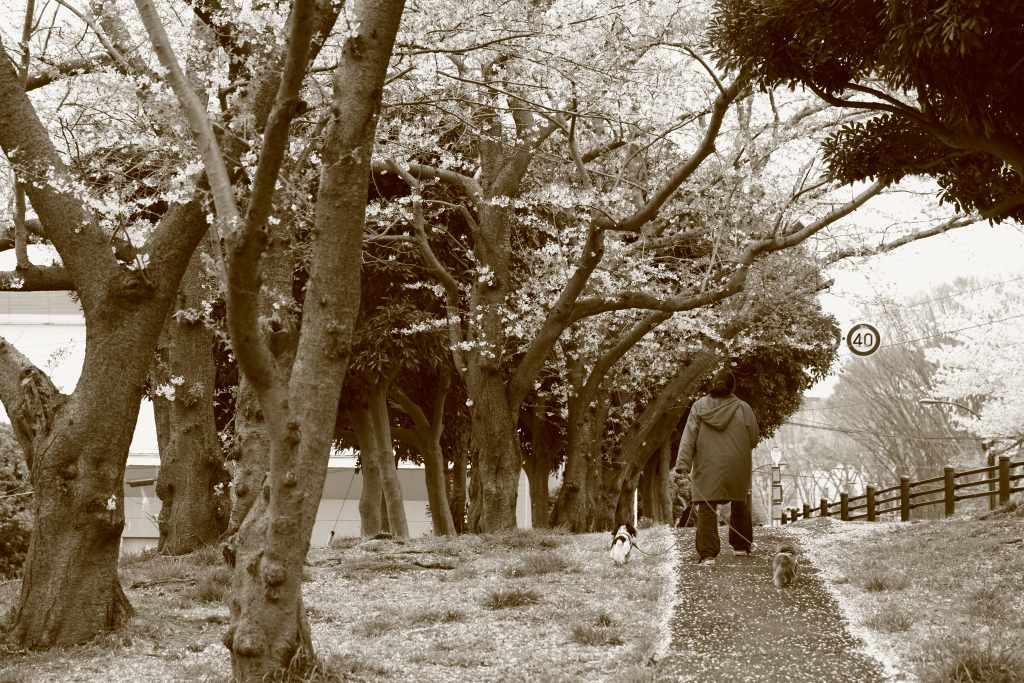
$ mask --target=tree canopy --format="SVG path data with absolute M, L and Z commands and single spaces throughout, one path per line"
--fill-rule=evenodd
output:
M 976 209 L 992 221 L 1024 217 L 1024 74 L 1021 66 L 1024 24 L 1024 1 L 1012 0 L 1005 2 L 886 2 L 882 0 L 716 0 L 709 30 L 709 44 L 721 67 L 749 72 L 765 88 L 802 85 L 835 106 L 878 114 L 868 121 L 851 122 L 824 146 L 833 176 L 847 183 L 873 176 L 897 179 L 910 173 L 937 176 L 945 199 L 962 209 Z

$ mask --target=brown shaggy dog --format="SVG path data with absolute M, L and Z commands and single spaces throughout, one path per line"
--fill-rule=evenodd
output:
M 795 582 L 798 570 L 799 560 L 799 555 L 795 546 L 789 542 L 784 542 L 779 544 L 776 550 L 776 554 L 773 560 L 773 579 L 777 588 L 781 588 L 786 586 L 790 586 Z

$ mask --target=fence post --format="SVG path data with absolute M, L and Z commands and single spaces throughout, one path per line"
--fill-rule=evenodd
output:
M 1009 502 L 1010 494 L 1009 469 L 1010 457 L 1006 455 L 999 456 L 998 470 L 999 484 L 999 502 L 1000 506 L 1004 505 Z
M 788 516 L 785 509 L 784 509 L 780 511 L 780 521 L 781 525 L 783 525 L 787 524 Z
M 901 503 L 901 521 L 906 522 L 910 521 L 910 477 L 905 475 L 900 477 Z
M 875 522 L 875 487 L 870 485 L 866 486 L 867 516 L 867 522 Z
M 805 503 L 803 505 L 803 518 L 808 520 L 811 516 L 811 508 L 809 504 Z
M 829 501 L 823 497 L 820 501 L 820 517 L 827 517 L 830 515 L 829 510 Z
M 955 478 L 954 468 L 951 466 L 945 466 L 944 471 L 945 509 L 945 516 L 949 517 L 955 515 L 955 490 L 954 486 Z
M 798 519 L 799 511 L 795 508 L 794 508 L 790 510 L 790 521 L 795 523 Z
M 841 521 L 849 521 L 849 493 L 844 491 L 840 493 L 841 505 Z

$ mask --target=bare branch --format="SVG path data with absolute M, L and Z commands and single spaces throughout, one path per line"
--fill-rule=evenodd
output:
M 837 251 L 830 254 L 823 259 L 824 265 L 830 265 L 847 258 L 856 257 L 870 256 L 888 252 L 902 246 L 918 240 L 944 233 L 950 230 L 971 225 L 983 219 L 981 216 L 967 216 L 957 215 L 933 227 L 912 233 L 892 241 L 874 247 L 862 248 L 851 248 Z
M 108 53 L 99 53 L 88 57 L 72 60 L 54 65 L 44 65 L 41 71 L 29 77 L 26 82 L 25 89 L 29 92 L 43 87 L 63 78 L 94 71 L 113 62 L 113 58 Z
M 101 43 L 113 60 L 119 64 L 125 73 L 132 73 L 132 69 L 120 52 L 109 40 L 105 33 L 95 22 L 90 13 L 84 13 L 76 8 L 65 0 L 55 0 L 60 4 L 84 21 L 93 31 Z
M 153 0 L 136 0 L 136 4 L 159 60 L 167 73 L 167 81 L 171 86 L 194 133 L 210 186 L 219 220 L 230 228 L 240 225 L 240 219 L 227 169 L 217 139 L 206 111 L 181 69 L 179 65 L 154 4 Z M 211 224 L 211 241 L 222 275 L 224 271 L 223 260 L 219 249 L 220 239 L 216 226 Z
M 54 266 L 38 267 L 30 264 L 27 268 L 19 266 L 15 271 L 0 272 L 0 291 L 72 291 L 76 288 L 64 266 Z
M 430 271 L 441 284 L 445 291 L 449 334 L 454 359 L 460 375 L 464 375 L 468 367 L 461 347 L 464 337 L 460 323 L 455 322 L 460 318 L 461 302 L 458 283 L 436 256 L 430 246 L 424 223 L 421 192 L 421 183 L 400 167 L 394 159 L 388 158 L 386 162 L 393 172 L 397 174 L 408 184 L 412 191 L 413 222 L 417 243 Z
M 655 217 L 662 207 L 685 180 L 698 168 L 705 158 L 715 150 L 715 140 L 719 132 L 724 115 L 748 79 L 741 75 L 716 98 L 708 128 L 700 144 L 688 160 L 681 165 L 648 202 L 645 206 L 631 216 L 618 223 L 613 229 L 634 232 L 638 231 L 649 221 Z
M 425 164 L 409 163 L 406 170 L 412 177 L 419 179 L 430 178 L 439 180 L 452 187 L 462 190 L 478 210 L 484 205 L 483 191 L 479 184 L 471 177 L 446 169 L 439 169 Z M 373 172 L 388 172 L 392 170 L 386 161 L 375 161 L 372 168 Z

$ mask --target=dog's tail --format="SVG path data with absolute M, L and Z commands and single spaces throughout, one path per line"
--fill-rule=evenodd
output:
M 790 541 L 783 541 L 777 545 L 776 554 L 783 553 L 789 554 L 795 557 L 799 557 L 799 552 L 795 544 Z

